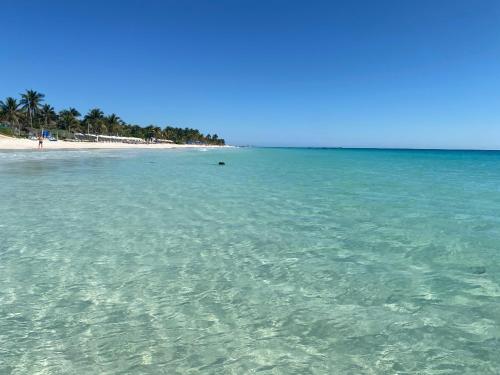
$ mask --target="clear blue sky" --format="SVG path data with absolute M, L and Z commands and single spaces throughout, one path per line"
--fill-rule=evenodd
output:
M 315 146 L 500 148 L 500 0 L 332 1 L 215 1 L 33 1 L 4 1 L 1 6 L 0 97 L 16 95 L 28 87 L 45 93 L 47 101 L 59 109 L 73 105 L 83 113 L 96 105 L 108 113 L 115 112 L 129 123 L 187 126 L 218 134 L 233 144 Z

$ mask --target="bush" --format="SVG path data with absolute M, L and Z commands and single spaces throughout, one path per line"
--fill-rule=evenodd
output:
M 0 125 L 0 134 L 8 136 L 14 136 L 14 132 L 11 128 Z

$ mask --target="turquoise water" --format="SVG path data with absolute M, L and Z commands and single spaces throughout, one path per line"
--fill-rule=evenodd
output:
M 500 374 L 500 152 L 273 149 L 228 149 L 205 151 L 94 151 L 0 152 L 0 374 Z M 223 168 L 216 165 L 219 160 L 227 162 Z

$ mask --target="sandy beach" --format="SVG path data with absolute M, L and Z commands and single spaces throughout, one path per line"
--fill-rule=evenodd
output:
M 70 142 L 61 140 L 57 141 L 50 141 L 46 139 L 43 143 L 43 150 L 62 150 L 66 149 L 70 150 L 81 149 L 165 149 L 188 148 L 201 148 L 224 147 L 228 146 L 200 145 L 168 144 L 137 144 L 117 143 L 95 142 Z M 8 137 L 6 136 L 0 135 L 0 151 L 5 150 L 36 150 L 38 147 L 38 141 L 34 140 Z

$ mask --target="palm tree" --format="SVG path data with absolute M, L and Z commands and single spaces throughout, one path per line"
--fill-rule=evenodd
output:
M 22 119 L 23 115 L 19 108 L 21 104 L 17 102 L 17 100 L 11 97 L 7 97 L 5 101 L 0 101 L 0 113 L 1 119 L 7 122 L 13 128 L 15 124 L 18 129 L 18 134 L 20 134 L 19 121 Z
M 120 117 L 113 113 L 105 118 L 107 126 L 108 129 L 111 134 L 115 134 L 119 133 L 124 122 L 122 121 Z
M 81 114 L 73 108 L 71 108 L 67 110 L 63 110 L 59 112 L 58 121 L 58 126 L 68 131 L 69 132 L 71 132 L 71 128 L 79 127 L 78 126 L 80 121 L 76 118 Z M 78 116 L 75 115 L 78 114 Z
M 33 119 L 34 115 L 38 113 L 40 106 L 44 99 L 45 95 L 36 91 L 32 90 L 26 90 L 25 94 L 21 94 L 21 99 L 20 104 L 22 105 L 22 109 L 25 110 L 28 115 L 30 122 L 30 127 L 33 127 Z
M 89 135 L 90 131 L 91 126 L 96 129 L 103 123 L 104 115 L 103 111 L 97 108 L 95 108 L 90 110 L 84 118 L 84 121 L 87 125 L 87 132 Z
M 48 104 L 45 104 L 40 108 L 39 113 L 43 120 L 45 125 L 45 128 L 47 128 L 57 120 L 57 115 L 53 107 Z
M 95 129 L 97 134 L 107 134 L 108 132 L 108 130 L 107 125 L 106 125 L 104 120 L 98 120 L 96 123 Z
M 79 111 L 72 107 L 71 107 L 67 110 L 76 118 L 77 118 L 81 116 L 81 113 Z

